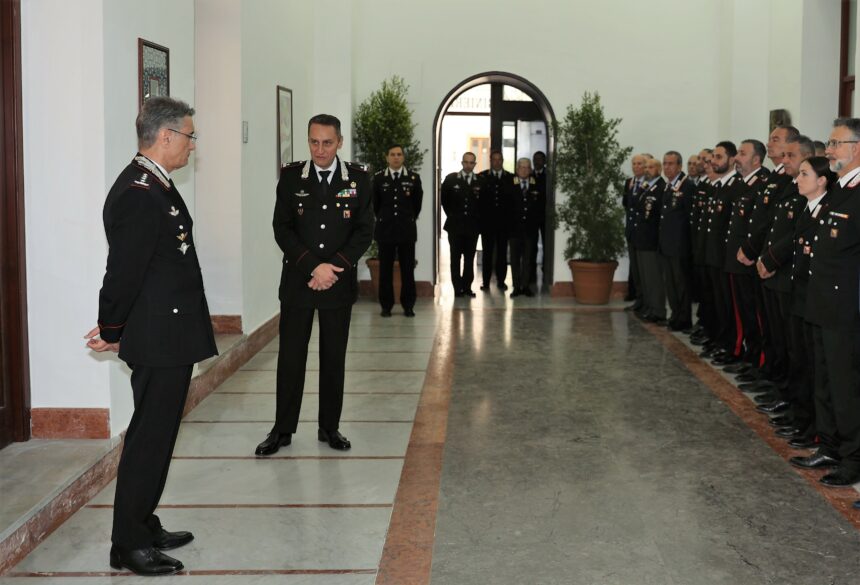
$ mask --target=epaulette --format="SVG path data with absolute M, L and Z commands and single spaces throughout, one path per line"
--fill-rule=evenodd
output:
M 383 170 L 376 171 L 374 174 L 374 176 L 381 176 L 385 174 L 386 170 L 387 169 L 381 169 Z
M 283 165 L 282 169 L 287 169 L 296 168 L 301 166 L 305 164 L 306 161 L 295 161 L 288 163 L 285 165 Z
M 367 166 L 361 163 L 351 162 L 346 162 L 347 167 L 351 170 L 359 170 L 357 171 L 367 172 Z

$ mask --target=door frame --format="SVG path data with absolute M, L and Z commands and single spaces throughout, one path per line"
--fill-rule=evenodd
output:
M 10 388 L 10 424 L 0 429 L 0 447 L 12 441 L 27 441 L 30 437 L 30 390 L 27 317 L 23 152 L 21 52 L 21 23 L 20 0 L 1 0 L 0 5 L 0 79 L 3 103 L 0 124 L 3 140 L 3 149 L 0 155 L 0 248 L 0 364 L 1 388 Z
M 448 109 L 461 94 L 475 86 L 487 84 L 501 84 L 513 86 L 527 94 L 542 113 L 547 129 L 547 169 L 552 169 L 556 146 L 554 127 L 556 119 L 553 109 L 545 95 L 531 82 L 516 74 L 498 71 L 491 71 L 474 75 L 457 84 L 445 97 L 440 104 L 434 117 L 432 159 L 433 174 L 432 181 L 434 197 L 433 214 L 433 236 L 432 259 L 434 268 L 433 277 L 433 285 L 439 282 L 439 241 L 441 237 L 441 224 L 438 211 L 441 204 L 441 145 L 442 121 Z M 547 191 L 547 210 L 548 220 L 555 203 L 555 190 L 554 173 L 548 176 Z M 552 236 L 546 238 L 544 254 L 548 254 L 550 259 L 554 257 L 554 230 L 548 229 L 547 234 Z M 553 263 L 549 262 L 548 281 L 553 282 Z

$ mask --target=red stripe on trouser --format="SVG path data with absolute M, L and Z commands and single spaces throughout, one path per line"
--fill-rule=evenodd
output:
M 761 312 L 756 309 L 756 318 L 758 325 L 760 333 L 761 339 L 764 340 L 765 336 Z M 761 368 L 765 363 L 765 358 L 764 345 L 762 342 L 762 348 L 760 352 L 760 357 L 758 367 Z
M 743 326 L 740 315 L 738 304 L 737 296 L 733 274 L 729 274 L 729 279 L 732 298 L 732 304 L 734 313 L 737 336 L 736 337 L 736 342 L 733 355 L 737 357 L 741 355 L 743 340 Z

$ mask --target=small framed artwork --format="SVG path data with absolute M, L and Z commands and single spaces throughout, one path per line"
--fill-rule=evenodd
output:
M 775 109 L 770 111 L 769 118 L 769 131 L 771 132 L 778 126 L 787 126 L 792 124 L 790 111 L 783 109 Z
M 139 88 L 139 108 L 149 97 L 169 96 L 169 49 L 138 37 Z
M 281 167 L 293 161 L 293 143 L 292 120 L 292 90 L 281 86 L 277 86 L 277 159 L 278 163 L 277 172 L 280 177 Z

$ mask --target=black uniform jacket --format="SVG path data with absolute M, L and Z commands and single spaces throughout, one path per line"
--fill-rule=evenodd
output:
M 473 173 L 471 184 L 467 183 L 461 171 L 447 175 L 441 186 L 441 203 L 447 217 L 444 228 L 448 232 L 455 235 L 462 235 L 477 236 L 480 230 L 479 217 L 480 198 L 484 195 L 484 184 L 481 178 Z
M 748 238 L 750 217 L 758 195 L 766 187 L 769 170 L 761 167 L 745 182 L 745 186 L 740 192 L 732 207 L 726 240 L 726 250 L 724 270 L 729 273 L 738 274 L 755 274 L 755 265 L 747 266 L 737 261 L 737 251 Z
M 506 189 L 514 175 L 502 169 L 500 178 L 496 178 L 492 170 L 488 169 L 478 174 L 484 184 L 484 189 L 479 203 L 481 230 L 502 230 L 506 228 L 511 208 L 511 203 Z
M 671 257 L 689 258 L 692 253 L 690 214 L 692 209 L 695 186 L 682 172 L 673 185 L 667 183 L 663 191 L 659 229 L 659 249 L 664 256 Z
M 806 206 L 798 218 L 795 228 L 793 240 L 794 244 L 794 253 L 791 277 L 792 283 L 792 293 L 791 314 L 803 318 L 805 314 L 809 274 L 817 230 L 819 217 L 826 217 L 826 212 L 829 205 L 828 197 L 827 193 L 811 213 Z
M 707 212 L 713 188 L 707 178 L 703 178 L 696 186 L 693 196 L 693 203 L 690 220 L 691 226 L 692 250 L 692 260 L 694 265 L 699 266 L 705 266 L 705 253 L 707 229 Z
M 635 177 L 632 177 L 627 179 L 624 186 L 624 190 L 622 194 L 622 204 L 625 210 L 625 237 L 628 241 L 632 238 L 633 226 L 635 215 L 634 200 L 639 193 L 634 193 Z
M 656 179 L 650 180 L 633 200 L 634 215 L 631 240 L 632 247 L 636 250 L 645 251 L 657 251 L 659 244 L 659 225 L 663 194 L 665 187 L 665 182 L 661 176 Z
M 540 191 L 540 187 L 533 176 L 526 179 L 528 185 L 524 193 L 521 185 L 524 180 L 514 175 L 510 175 L 505 186 L 506 196 L 511 203 L 507 225 L 508 231 L 511 237 L 519 237 L 532 234 L 534 235 L 544 216 L 544 211 L 541 205 L 543 198 Z
M 847 331 L 856 331 L 860 324 L 860 315 L 858 311 L 858 299 L 860 275 L 860 177 L 855 177 L 843 188 L 836 182 L 831 188 L 828 196 L 829 207 L 817 215 L 818 225 L 814 250 L 814 255 L 811 259 L 810 276 L 807 292 L 809 301 L 806 308 L 806 320 L 826 328 Z
M 376 216 L 375 239 L 381 243 L 403 243 L 414 242 L 418 239 L 416 223 L 421 209 L 423 194 L 420 176 L 402 167 L 398 179 L 394 179 L 388 168 L 376 173 L 373 178 L 373 209 Z
M 371 187 L 368 175 L 360 166 L 344 162 L 339 157 L 329 185 L 324 187 L 319 181 L 313 161 L 301 161 L 289 164 L 282 169 L 278 184 L 273 223 L 275 238 L 284 254 L 279 296 L 282 303 L 305 308 L 336 308 L 351 305 L 358 297 L 357 263 L 371 243 L 374 221 L 371 199 Z M 315 291 L 307 286 L 315 268 L 322 263 L 330 263 L 345 270 L 338 275 L 338 280 L 329 290 Z
M 725 263 L 726 247 L 726 237 L 733 204 L 738 199 L 741 192 L 746 186 L 739 174 L 735 173 L 722 184 L 715 184 L 711 193 L 710 204 L 706 207 L 705 228 L 705 263 L 708 267 L 723 269 Z
M 757 193 L 749 217 L 747 239 L 740 245 L 748 259 L 756 259 L 763 249 L 773 216 L 771 206 L 781 193 L 793 180 L 791 176 L 774 171 L 769 176 L 763 189 Z
M 192 233 L 193 222 L 183 199 L 167 177 L 147 158 L 138 154 L 119 176 L 108 194 L 103 211 L 103 220 L 109 248 L 106 271 L 99 297 L 99 323 L 101 339 L 112 343 L 120 341 L 119 357 L 130 364 L 163 367 L 190 365 L 217 354 L 202 277 Z
M 771 207 L 773 214 L 771 225 L 764 248 L 759 257 L 767 270 L 776 274 L 764 281 L 765 287 L 782 292 L 791 292 L 791 274 L 794 251 L 794 233 L 796 224 L 807 202 L 806 198 L 798 194 L 796 183 L 790 183 Z

